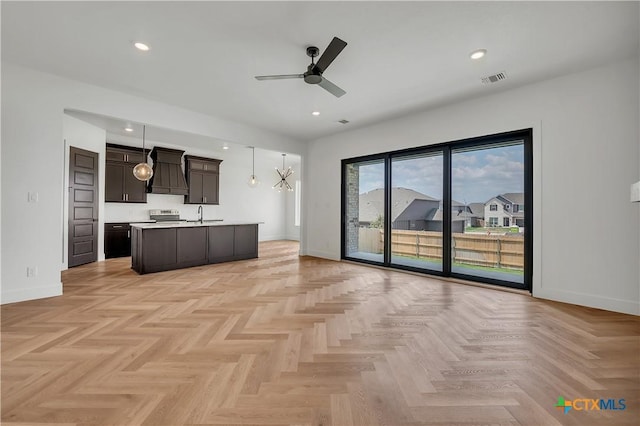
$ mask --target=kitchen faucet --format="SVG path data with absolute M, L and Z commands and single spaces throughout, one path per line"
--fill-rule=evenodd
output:
M 200 224 L 201 223 L 203 222 L 203 208 L 201 204 L 198 208 L 197 212 L 198 212 Z

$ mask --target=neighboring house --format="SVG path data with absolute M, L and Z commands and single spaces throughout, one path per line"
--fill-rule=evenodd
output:
M 505 193 L 492 198 L 484 204 L 484 213 L 485 225 L 488 227 L 508 227 L 513 226 L 524 227 L 524 193 Z
M 428 213 L 427 218 L 429 226 L 426 230 L 433 231 L 438 231 L 442 232 L 443 228 L 443 211 L 440 207 L 432 210 Z M 458 212 L 458 209 L 453 209 L 452 214 L 452 233 L 463 233 L 464 229 L 465 219 L 463 218 L 464 210 Z
M 485 225 L 484 215 L 485 215 L 485 203 L 470 203 L 468 206 L 471 212 L 470 216 L 467 219 L 467 226 L 476 227 L 484 227 Z
M 428 213 L 432 210 L 437 210 L 440 201 L 432 197 L 407 188 L 396 187 L 392 189 L 392 229 L 428 230 L 431 225 L 427 223 L 427 219 Z M 379 219 L 384 215 L 384 189 L 376 189 L 359 195 L 359 225 L 362 227 L 368 227 L 373 223 L 377 223 Z
M 392 190 L 392 229 L 436 231 L 442 232 L 442 201 L 410 189 L 395 186 Z M 376 226 L 384 213 L 384 189 L 376 189 L 359 195 L 359 226 L 364 227 Z M 452 206 L 453 232 L 464 232 L 465 215 L 471 216 L 472 212 L 461 203 L 454 201 Z

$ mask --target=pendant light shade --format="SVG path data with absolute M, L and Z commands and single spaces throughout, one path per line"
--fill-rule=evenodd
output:
M 153 171 L 150 165 L 146 163 L 139 163 L 134 167 L 133 172 L 134 176 L 141 181 L 149 181 L 153 175 Z
M 256 175 L 255 174 L 255 147 L 250 147 L 252 150 L 252 173 L 249 178 L 247 183 L 249 187 L 254 188 L 258 186 L 259 185 L 259 181 Z
M 280 192 L 285 189 L 288 191 L 293 191 L 292 187 L 286 180 L 289 176 L 293 174 L 293 171 L 291 167 L 285 168 L 285 158 L 286 154 L 282 153 L 283 161 L 283 166 L 281 171 L 276 166 L 276 170 L 280 178 L 280 180 L 271 188 L 276 189 Z
M 143 142 L 142 146 L 143 150 L 143 161 L 135 166 L 133 170 L 133 174 L 138 180 L 143 181 L 149 181 L 153 175 L 153 170 L 151 166 L 146 162 L 146 157 L 147 159 L 145 148 L 145 136 L 146 126 L 143 125 Z

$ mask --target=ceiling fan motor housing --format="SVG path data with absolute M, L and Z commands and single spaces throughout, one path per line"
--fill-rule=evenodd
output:
M 322 79 L 321 75 L 309 73 L 305 73 L 304 77 L 304 81 L 309 84 L 319 84 L 322 80 Z
M 320 72 L 318 70 L 314 69 L 314 65 L 313 63 L 308 66 L 308 70 L 304 74 L 304 81 L 309 84 L 318 84 L 322 81 L 322 77 Z

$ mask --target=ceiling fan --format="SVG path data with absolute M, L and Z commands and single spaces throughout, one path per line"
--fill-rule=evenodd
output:
M 315 64 L 314 59 L 319 53 L 319 49 L 314 46 L 307 47 L 306 52 L 308 56 L 312 58 L 311 64 L 307 67 L 307 71 L 302 74 L 275 75 L 259 76 L 254 76 L 258 80 L 270 80 L 303 78 L 306 83 L 318 85 L 332 94 L 337 97 L 343 96 L 346 92 L 325 78 L 322 74 L 348 44 L 335 36 Z

